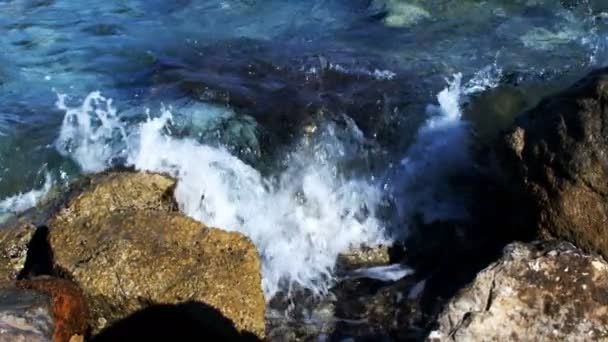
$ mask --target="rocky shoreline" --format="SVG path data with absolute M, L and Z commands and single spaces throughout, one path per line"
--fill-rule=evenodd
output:
M 595 71 L 568 89 L 544 100 L 522 115 L 489 153 L 496 157 L 492 182 L 499 191 L 485 189 L 476 195 L 482 200 L 479 223 L 464 233 L 477 237 L 446 251 L 442 243 L 416 255 L 411 248 L 387 247 L 347 252 L 339 259 L 346 273 L 360 267 L 404 263 L 415 266 L 416 272 L 392 281 L 345 277 L 332 291 L 333 300 L 315 304 L 320 317 L 332 317 L 332 324 L 296 332 L 300 327 L 291 327 L 270 316 L 261 286 L 261 261 L 253 242 L 241 234 L 204 226 L 179 212 L 173 196 L 176 181 L 165 175 L 119 170 L 86 177 L 27 212 L 4 223 L 0 235 L 0 341 L 107 341 L 155 338 L 185 340 L 284 340 L 337 339 L 351 335 L 398 340 L 462 341 L 485 340 L 608 340 L 608 262 L 608 201 L 608 69 Z M 442 264 L 443 268 L 424 268 L 427 261 Z M 429 227 L 430 233 L 447 228 Z

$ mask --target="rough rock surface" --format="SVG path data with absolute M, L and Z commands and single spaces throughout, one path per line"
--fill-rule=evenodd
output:
M 13 287 L 0 289 L 0 341 L 12 342 L 27 341 L 37 342 L 38 341 L 52 341 L 54 327 L 51 297 L 31 290 L 19 289 Z
M 514 243 L 507 246 L 501 259 L 478 274 L 475 280 L 468 286 L 460 291 L 445 307 L 438 319 L 438 328 L 429 335 L 429 341 L 516 341 L 521 340 L 558 341 L 580 341 L 608 339 L 608 264 L 602 258 L 588 255 L 566 242 L 533 243 L 532 244 Z
M 261 288 L 260 259 L 253 243 L 240 234 L 207 227 L 177 212 L 172 197 L 174 180 L 158 174 L 121 172 L 97 176 L 80 192 L 72 197 L 56 216 L 49 221 L 49 242 L 53 251 L 56 271 L 79 284 L 88 300 L 92 318 L 94 332 L 151 304 L 174 304 L 184 302 L 202 302 L 216 308 L 234 323 L 238 329 L 263 337 L 265 326 L 265 301 Z
M 390 263 L 391 259 L 389 246 L 383 245 L 372 247 L 368 247 L 354 248 L 340 254 L 337 261 L 339 267 L 347 269 L 380 265 L 386 265 Z
M 555 238 L 569 241 L 586 251 L 596 252 L 608 258 L 608 111 L 606 105 L 608 98 L 608 69 L 601 69 L 592 73 L 568 89 L 544 100 L 536 107 L 518 118 L 514 128 L 505 136 L 504 153 L 499 153 L 505 164 L 505 169 L 521 187 L 524 200 L 518 210 L 529 218 L 529 226 L 535 227 L 542 238 Z
M 0 284 L 10 282 L 15 280 L 19 274 L 24 268 L 28 252 L 29 243 L 34 235 L 36 228 L 28 224 L 17 223 L 8 227 L 5 227 L 0 230 Z
M 51 311 L 53 319 L 54 330 L 52 336 L 52 341 L 57 342 L 72 342 L 86 335 L 88 331 L 88 309 L 86 301 L 82 292 L 73 282 L 63 279 L 44 277 L 34 279 L 22 280 L 17 283 L 18 288 L 36 291 L 36 292 L 50 296 L 51 300 L 48 307 Z

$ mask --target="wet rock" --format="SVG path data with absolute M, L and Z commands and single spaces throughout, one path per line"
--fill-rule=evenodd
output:
M 608 69 L 601 69 L 592 73 L 568 89 L 544 100 L 540 104 L 517 119 L 515 126 L 504 138 L 504 150 L 499 153 L 507 172 L 513 179 L 513 185 L 519 185 L 521 200 L 516 214 L 525 217 L 526 227 L 535 227 L 542 238 L 557 238 L 569 241 L 586 251 L 596 252 L 608 257 L 608 188 L 608 112 L 604 106 L 608 97 Z
M 339 255 L 337 261 L 339 268 L 350 269 L 354 269 L 364 267 L 382 265 L 386 265 L 391 262 L 390 247 L 385 245 L 379 245 L 381 246 L 369 247 L 363 247 L 349 250 Z
M 421 295 L 424 290 L 424 282 L 413 276 L 409 276 L 395 282 L 384 282 L 372 279 L 355 279 L 342 281 L 332 292 L 336 294 L 335 313 L 336 321 L 333 334 L 336 340 L 341 340 L 350 336 L 364 337 L 370 340 L 420 340 L 423 336 L 423 328 L 428 317 L 421 307 Z
M 602 258 L 586 254 L 568 243 L 562 242 L 529 243 L 514 243 L 506 247 L 502 258 L 479 273 L 474 281 L 455 296 L 445 307 L 438 319 L 438 328 L 430 333 L 428 340 L 432 341 L 519 340 L 533 337 L 538 340 L 595 340 L 608 338 L 608 330 L 605 326 L 608 322 L 608 264 Z
M 190 301 L 200 302 L 213 306 L 234 323 L 239 330 L 253 333 L 260 337 L 264 336 L 265 300 L 261 289 L 260 262 L 257 251 L 251 241 L 240 234 L 207 227 L 175 211 L 172 192 L 175 181 L 165 176 L 154 174 L 122 172 L 95 176 L 79 193 L 74 195 L 48 224 L 50 245 L 53 251 L 56 272 L 78 283 L 89 302 L 93 330 L 97 331 L 139 310 L 154 304 L 173 304 Z

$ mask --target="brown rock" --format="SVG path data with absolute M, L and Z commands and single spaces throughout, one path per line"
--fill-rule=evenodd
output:
M 175 206 L 173 198 L 173 189 L 176 183 L 174 179 L 159 174 L 145 173 L 127 173 L 109 172 L 88 179 L 77 184 L 81 189 L 75 190 L 68 202 L 52 220 L 70 221 L 74 219 L 86 217 L 104 217 L 111 213 L 133 210 L 157 210 L 166 211 L 173 210 Z
M 87 332 L 88 328 L 88 308 L 84 297 L 80 289 L 72 282 L 64 279 L 52 278 L 41 278 L 37 279 L 25 280 L 19 282 L 18 287 L 32 290 L 50 295 L 52 299 L 52 305 L 51 305 L 54 322 L 53 342 L 67 342 L 71 341 L 74 335 L 84 336 Z
M 207 227 L 175 211 L 172 195 L 173 180 L 162 175 L 139 173 L 109 173 L 96 178 L 78 194 L 74 196 L 50 222 L 49 242 L 53 250 L 56 268 L 63 274 L 77 282 L 83 290 L 89 302 L 93 329 L 97 330 L 152 304 L 174 304 L 184 302 L 203 302 L 214 307 L 233 322 L 239 330 L 251 332 L 260 337 L 264 336 L 265 300 L 261 289 L 260 262 L 259 256 L 252 242 L 240 234 Z
M 533 339 L 540 341 L 583 341 L 608 339 L 608 264 L 601 258 L 586 254 L 567 243 L 555 243 L 528 244 L 516 243 L 507 246 L 501 259 L 480 272 L 472 283 L 457 294 L 445 307 L 438 319 L 439 328 L 431 333 L 428 339 L 432 341 L 512 341 Z
M 369 247 L 354 248 L 342 253 L 338 257 L 338 265 L 343 268 L 350 269 L 369 266 L 386 265 L 391 262 L 389 246 L 383 245 L 379 245 L 381 246 Z
M 514 211 L 527 217 L 525 227 L 534 227 L 542 238 L 555 238 L 569 241 L 586 251 L 597 252 L 608 258 L 608 111 L 605 106 L 608 95 L 608 69 L 601 69 L 592 73 L 565 91 L 543 100 L 538 106 L 517 119 L 515 127 L 505 136 L 501 157 L 507 170 L 521 190 L 522 200 Z

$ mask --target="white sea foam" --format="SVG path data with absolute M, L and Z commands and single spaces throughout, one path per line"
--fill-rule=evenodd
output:
M 65 112 L 63 123 L 56 144 L 57 149 L 62 155 L 71 157 L 78 161 L 84 172 L 98 172 L 107 168 L 112 157 L 118 157 L 120 152 L 116 147 L 116 142 L 124 141 L 126 134 L 124 127 L 118 118 L 116 111 L 112 105 L 112 101 L 101 96 L 100 92 L 93 92 L 87 96 L 80 107 L 71 108 L 66 105 L 66 95 L 58 95 L 57 107 Z
M 209 225 L 242 232 L 254 241 L 263 259 L 263 288 L 269 298 L 277 292 L 281 284 L 298 284 L 314 291 L 324 292 L 332 282 L 334 265 L 338 254 L 348 248 L 386 242 L 382 225 L 375 217 L 375 210 L 382 199 L 380 190 L 365 180 L 344 178 L 338 171 L 337 164 L 342 157 L 348 157 L 348 147 L 340 140 L 333 125 L 328 125 L 308 148 L 299 148 L 287 157 L 287 167 L 279 174 L 265 178 L 256 170 L 223 149 L 204 145 L 187 138 L 175 138 L 166 132 L 172 116 L 168 110 L 163 110 L 159 117 L 151 118 L 132 130 L 123 145 L 127 152 L 127 163 L 138 169 L 170 173 L 179 180 L 174 194 L 181 210 L 188 215 Z M 94 118 L 116 118 L 116 112 L 109 102 L 95 93 L 87 98 L 82 106 L 68 109 L 63 101 L 59 103 L 66 111 L 66 116 L 78 118 L 78 124 L 66 118 L 58 142 L 58 147 L 69 146 L 61 151 L 70 155 L 86 171 L 91 172 L 107 166 L 112 152 L 120 149 L 102 147 L 115 137 L 117 120 L 109 120 L 105 125 L 101 123 L 92 128 L 86 124 Z M 360 138 L 360 132 L 351 127 L 353 140 Z M 91 132 L 96 136 L 89 138 L 86 132 Z
M 43 197 L 48 193 L 53 183 L 52 177 L 47 173 L 45 176 L 45 182 L 40 189 L 34 189 L 24 193 L 20 193 L 6 198 L 0 201 L 0 223 L 2 218 L 8 215 L 22 212 L 35 206 L 39 201 Z

